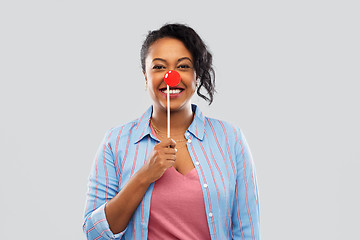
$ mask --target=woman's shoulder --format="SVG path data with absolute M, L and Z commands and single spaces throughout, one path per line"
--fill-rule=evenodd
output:
M 211 135 L 217 138 L 222 139 L 233 142 L 235 143 L 241 134 L 241 129 L 236 125 L 228 121 L 210 117 L 205 117 L 205 131 L 211 133 Z
M 209 142 L 220 148 L 224 151 L 229 151 L 235 154 L 235 156 L 243 149 L 248 148 L 247 142 L 245 137 L 241 128 L 234 124 L 230 122 L 213 118 L 204 117 L 207 123 L 205 127 L 206 137 L 208 138 Z
M 219 137 L 226 135 L 227 136 L 235 136 L 238 131 L 239 133 L 240 129 L 240 128 L 228 121 L 223 120 L 208 116 L 202 113 L 202 112 L 199 107 L 193 104 L 193 111 L 195 112 L 196 118 L 196 122 L 195 123 L 198 127 L 198 129 L 202 130 L 202 126 L 204 126 L 205 132 L 207 134 L 211 133 L 214 134 L 219 135 Z
M 125 123 L 120 124 L 107 130 L 106 135 L 107 139 L 108 137 L 108 142 L 119 141 L 120 138 L 126 138 L 131 134 L 132 130 L 133 129 L 137 127 L 139 120 L 140 119 L 136 119 Z
M 142 115 L 135 119 L 131 121 L 123 123 L 111 128 L 106 132 L 106 136 L 108 140 L 108 142 L 119 142 L 119 140 L 127 139 L 131 136 L 134 138 L 139 138 L 148 125 L 150 116 L 151 116 L 152 110 L 152 106 L 150 106 Z

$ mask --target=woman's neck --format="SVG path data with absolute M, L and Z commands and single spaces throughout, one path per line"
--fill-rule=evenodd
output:
M 191 105 L 189 105 L 177 111 L 171 111 L 170 114 L 170 129 L 171 135 L 175 134 L 184 133 L 188 128 L 192 122 L 193 121 L 194 113 L 193 113 Z M 163 132 L 167 132 L 167 111 L 164 111 L 163 108 L 159 108 L 154 105 L 153 108 L 152 118 L 151 120 L 154 125 L 161 131 Z

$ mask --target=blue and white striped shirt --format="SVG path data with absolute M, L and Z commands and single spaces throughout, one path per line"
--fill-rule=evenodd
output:
M 186 132 L 187 146 L 201 183 L 211 239 L 235 239 L 260 240 L 259 211 L 259 203 L 254 163 L 247 143 L 240 129 L 226 122 L 204 117 L 197 105 L 191 105 L 195 115 L 192 123 Z M 126 229 L 121 233 L 113 234 L 109 228 L 104 211 L 105 204 L 121 190 L 133 174 L 141 168 L 154 147 L 159 141 L 152 133 L 149 123 L 152 113 L 151 106 L 139 119 L 109 130 L 106 135 L 98 151 L 90 174 L 85 213 L 84 231 L 88 239 L 147 239 L 151 196 L 154 184 L 150 185 L 141 202 L 135 211 Z

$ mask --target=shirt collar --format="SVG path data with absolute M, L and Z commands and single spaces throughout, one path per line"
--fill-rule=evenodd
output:
M 148 135 L 149 135 L 154 139 L 156 139 L 154 135 L 152 133 L 150 126 L 150 119 L 152 115 L 153 107 L 154 106 L 150 106 L 144 114 L 137 120 L 136 120 L 134 128 L 134 143 L 138 142 Z M 192 104 L 192 110 L 194 113 L 194 118 L 191 124 L 188 129 L 189 132 L 193 135 L 200 140 L 202 140 L 204 136 L 205 124 L 205 119 L 202 113 L 198 107 L 194 104 Z
M 150 123 L 150 119 L 152 115 L 153 108 L 151 105 L 142 116 L 137 120 L 136 120 L 134 128 L 134 143 L 136 143 L 143 139 L 145 136 L 150 135 L 154 138 L 155 138 L 151 133 L 151 129 L 149 123 Z
M 187 130 L 200 140 L 203 140 L 205 129 L 205 119 L 202 113 L 197 105 L 193 104 L 192 105 L 192 111 L 195 113 L 193 121 Z

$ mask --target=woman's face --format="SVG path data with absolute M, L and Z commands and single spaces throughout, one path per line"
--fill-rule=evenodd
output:
M 177 111 L 190 106 L 191 104 L 191 100 L 196 88 L 196 74 L 193 65 L 193 59 L 191 54 L 181 41 L 173 38 L 161 38 L 153 43 L 149 48 L 148 54 L 145 60 L 145 70 L 144 75 L 147 82 L 149 93 L 154 103 L 154 107 L 160 108 L 166 111 L 167 101 L 166 89 L 167 85 L 164 81 L 164 76 L 167 71 L 172 70 L 178 71 L 181 77 L 180 83 L 174 87 L 170 87 L 170 100 L 171 102 L 170 107 L 172 111 Z

